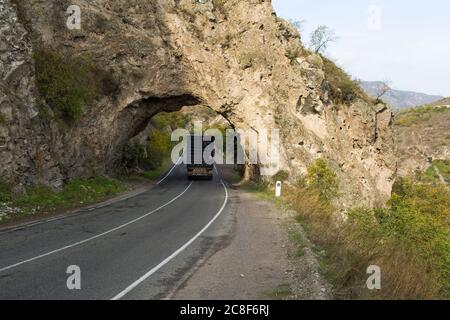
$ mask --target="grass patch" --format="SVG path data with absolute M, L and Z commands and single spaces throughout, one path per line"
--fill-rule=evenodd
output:
M 418 172 L 416 175 L 419 180 L 426 183 L 438 184 L 441 183 L 441 179 L 436 171 L 436 168 L 445 181 L 447 185 L 450 184 L 450 160 L 434 160 L 429 168 L 424 172 Z
M 26 195 L 13 199 L 6 193 L 6 198 L 3 194 L 4 190 L 0 190 L 0 196 L 12 207 L 18 209 L 16 213 L 7 217 L 1 221 L 4 222 L 22 219 L 32 215 L 55 212 L 56 211 L 94 203 L 104 200 L 109 197 L 113 196 L 127 190 L 120 181 L 103 177 L 96 177 L 91 179 L 81 178 L 74 179 L 65 184 L 61 192 L 56 192 L 46 186 L 35 186 L 28 189 Z
M 450 160 L 437 160 L 433 161 L 433 164 L 438 170 L 443 177 L 447 184 L 450 184 Z
M 289 233 L 289 237 L 290 241 L 294 244 L 294 249 L 290 249 L 289 251 L 289 255 L 292 259 L 292 257 L 297 258 L 304 256 L 305 252 L 304 251 L 306 244 L 303 237 L 300 233 L 295 230 L 290 230 Z
M 404 127 L 408 127 L 416 125 L 424 122 L 430 120 L 433 115 L 438 115 L 446 117 L 450 120 L 450 108 L 444 107 L 427 106 L 417 107 L 419 108 L 408 109 L 400 112 L 396 115 L 395 120 L 396 125 Z
M 246 183 L 245 183 L 240 186 L 242 189 L 252 193 L 253 194 L 259 199 L 265 201 L 270 201 L 276 204 L 277 206 L 281 207 L 283 206 L 283 202 L 281 198 L 275 196 L 275 191 L 273 186 L 265 182 L 256 183 L 254 182 L 248 182 Z
M 273 299 L 274 300 L 281 300 L 290 296 L 292 293 L 291 289 L 289 284 L 281 284 L 274 288 L 272 291 L 268 293 L 269 298 Z

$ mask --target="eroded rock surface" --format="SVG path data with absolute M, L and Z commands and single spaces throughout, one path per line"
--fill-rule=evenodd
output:
M 186 105 L 208 105 L 238 128 L 247 129 L 279 128 L 281 132 L 282 151 L 281 168 L 290 172 L 292 178 L 304 172 L 308 164 L 318 157 L 324 157 L 338 174 L 346 195 L 342 202 L 346 206 L 356 202 L 370 204 L 381 203 L 389 196 L 397 165 L 393 152 L 391 111 L 383 106 L 375 106 L 359 98 L 349 105 L 335 105 L 328 96 L 322 62 L 319 56 L 305 54 L 298 32 L 286 22 L 276 17 L 270 1 L 264 0 L 237 1 L 145 0 L 95 0 L 87 1 L 43 0 L 39 1 L 1 0 L 1 63 L 0 110 L 7 120 L 0 125 L 0 175 L 14 185 L 40 183 L 58 186 L 66 179 L 81 174 L 101 173 L 115 170 L 119 164 L 124 146 L 133 137 L 145 128 L 152 116 L 161 111 L 177 110 Z M 34 81 L 33 51 L 37 48 L 47 48 L 68 56 L 88 55 L 97 68 L 110 76 L 111 85 L 86 112 L 82 119 L 72 126 L 61 126 L 52 116 L 52 110 L 39 98 Z M 69 30 L 66 26 L 68 5 L 78 5 L 81 9 L 81 30 Z

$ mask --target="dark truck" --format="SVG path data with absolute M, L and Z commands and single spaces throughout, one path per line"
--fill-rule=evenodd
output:
M 213 158 L 215 154 L 214 145 L 214 137 L 210 136 L 198 135 L 191 135 L 187 137 L 187 157 L 186 161 L 187 169 L 187 175 L 188 179 L 199 178 L 206 178 L 211 180 L 213 177 L 214 162 Z M 207 151 L 205 154 L 205 150 Z

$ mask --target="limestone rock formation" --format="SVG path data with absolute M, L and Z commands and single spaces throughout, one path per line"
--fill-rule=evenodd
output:
M 0 110 L 6 120 L 0 124 L 0 176 L 15 186 L 44 183 L 57 187 L 66 179 L 78 175 L 114 171 L 120 161 L 125 144 L 146 127 L 151 117 L 161 111 L 173 111 L 188 105 L 207 105 L 225 118 L 237 128 L 246 129 L 279 128 L 282 134 L 281 168 L 290 172 L 292 178 L 304 172 L 309 163 L 319 157 L 325 158 L 336 171 L 346 194 L 343 198 L 344 206 L 356 203 L 380 204 L 389 196 L 396 168 L 392 137 L 392 113 L 386 106 L 376 106 L 357 96 L 351 103 L 336 103 L 330 98 L 321 57 L 307 53 L 302 46 L 299 33 L 285 21 L 275 16 L 270 0 L 204 0 L 200 1 L 184 0 L 43 0 L 37 1 L 1 0 L 0 35 Z M 43 49 L 50 50 L 66 57 L 87 57 L 105 83 L 93 105 L 86 108 L 80 120 L 69 126 L 60 124 L 52 107 L 41 98 L 36 87 L 33 53 Z M 81 10 L 81 30 L 67 28 L 67 7 L 77 4 Z

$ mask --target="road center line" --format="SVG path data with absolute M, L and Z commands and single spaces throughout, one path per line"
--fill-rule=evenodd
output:
M 148 278 L 155 273 L 173 259 L 188 247 L 208 229 L 211 225 L 220 215 L 226 206 L 228 199 L 228 191 L 222 179 L 221 183 L 225 191 L 225 198 L 221 208 L 208 224 L 199 232 L 192 238 L 181 247 L 164 260 L 141 277 L 129 286 L 124 290 L 112 298 L 111 300 L 119 300 L 131 291 Z
M 0 269 L 0 272 L 2 272 L 36 260 L 71 248 L 75 247 L 93 240 L 109 234 L 132 224 L 139 221 L 169 205 L 186 193 L 193 183 L 192 181 L 184 191 L 174 198 L 168 202 L 161 206 L 151 211 L 144 215 L 119 226 L 99 234 L 86 239 L 66 246 L 46 253 L 40 255 L 14 264 Z

